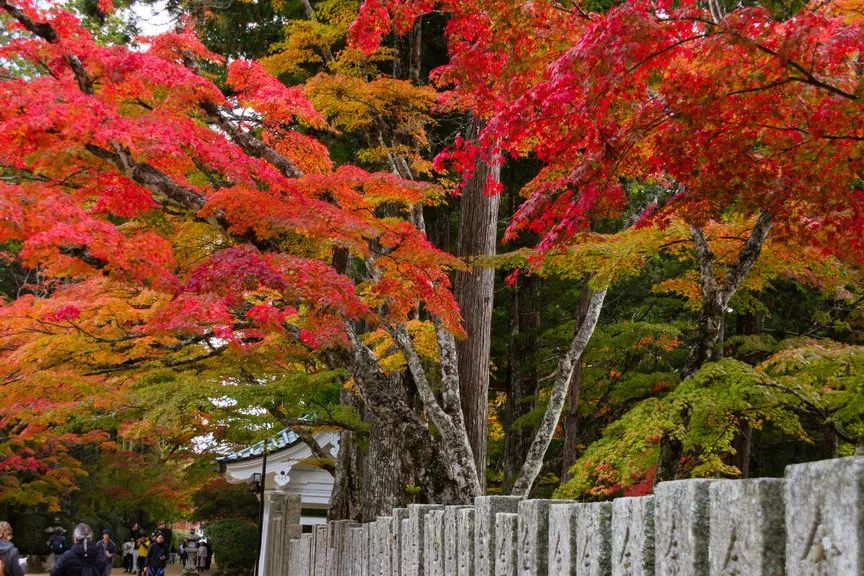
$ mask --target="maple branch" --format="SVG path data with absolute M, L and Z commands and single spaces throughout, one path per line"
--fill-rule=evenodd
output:
M 205 200 L 201 195 L 194 191 L 178 184 L 163 172 L 148 164 L 136 162 L 128 151 L 118 148 L 115 152 L 88 142 L 85 147 L 89 152 L 113 165 L 131 179 L 159 197 L 165 198 L 178 207 L 196 212 L 205 206 Z
M 757 260 L 770 231 L 773 216 L 768 211 L 763 211 L 758 218 L 736 261 L 727 273 L 722 285 L 722 291 L 724 296 L 725 304 L 737 290 L 741 283 Z
M 59 43 L 60 39 L 54 28 L 50 24 L 43 22 L 34 22 L 22 9 L 10 4 L 4 0 L 0 0 L 0 7 L 32 33 L 50 43 L 54 44 Z M 90 75 L 77 55 L 65 55 L 64 58 L 72 70 L 81 91 L 89 95 L 93 95 L 93 79 Z

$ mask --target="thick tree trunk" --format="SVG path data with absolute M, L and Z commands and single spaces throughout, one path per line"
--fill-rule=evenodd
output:
M 531 411 L 538 391 L 538 380 L 535 361 L 537 350 L 537 333 L 539 325 L 539 316 L 536 306 L 536 292 L 537 278 L 529 276 L 519 276 L 511 290 L 510 317 L 509 366 L 507 384 L 507 402 L 505 407 L 504 430 L 504 488 L 507 492 L 512 486 L 527 455 L 534 433 L 533 429 L 524 427 L 514 428 L 514 422 Z
M 357 442 L 356 433 L 350 430 L 343 430 L 340 435 L 340 444 L 337 458 L 333 492 L 328 515 L 328 520 L 360 520 L 362 516 L 363 494 L 363 459 Z M 351 390 L 343 388 L 340 394 L 340 403 L 344 405 L 356 405 L 356 399 L 354 394 Z
M 411 483 L 412 475 L 410 469 L 406 469 L 402 456 L 406 448 L 403 444 L 403 437 L 399 432 L 398 428 L 394 429 L 391 422 L 382 421 L 374 416 L 369 415 L 370 431 L 369 445 L 364 464 L 362 510 L 361 519 L 365 522 L 371 521 L 380 516 L 389 515 L 395 507 L 403 507 L 411 502 L 411 497 L 405 487 Z
M 462 313 L 467 338 L 457 343 L 461 403 L 466 426 L 481 486 L 485 485 L 487 418 L 491 337 L 491 324 L 494 290 L 494 270 L 484 266 L 474 266 L 470 271 L 457 273 L 455 280 L 455 294 Z M 461 200 L 458 255 L 470 263 L 473 258 L 480 256 L 490 256 L 496 254 L 497 219 L 500 201 L 500 195 L 485 195 L 484 190 L 489 179 L 500 181 L 500 165 L 478 160 L 473 176 L 463 189 Z M 475 140 L 482 127 L 482 121 L 472 117 L 466 137 L 470 141 Z
M 580 355 L 574 366 L 567 402 L 567 413 L 564 423 L 564 443 L 562 455 L 561 472 L 562 481 L 569 479 L 569 471 L 578 457 L 579 429 L 578 425 L 582 377 L 582 355 Z M 582 291 L 575 315 L 577 330 L 583 324 L 591 302 L 592 293 L 586 281 Z
M 403 36 L 398 36 L 395 41 L 396 49 L 396 57 L 393 64 L 393 76 L 399 79 L 408 80 L 417 85 L 421 84 L 422 31 L 423 17 L 419 16 L 415 22 L 411 30 Z

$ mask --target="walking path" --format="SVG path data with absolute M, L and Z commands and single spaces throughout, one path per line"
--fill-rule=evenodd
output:
M 182 566 L 178 564 L 167 566 L 166 572 L 166 576 L 179 576 L 182 572 Z M 123 576 L 123 572 L 122 568 L 114 568 L 112 571 L 112 576 Z M 208 572 L 203 572 L 200 574 L 207 576 L 212 576 L 215 572 L 215 570 L 212 570 Z M 29 576 L 49 576 L 47 573 L 28 575 Z

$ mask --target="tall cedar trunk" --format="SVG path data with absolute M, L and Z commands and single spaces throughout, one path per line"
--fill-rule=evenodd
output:
M 457 343 L 458 367 L 462 408 L 469 439 L 482 488 L 485 484 L 485 476 L 489 374 L 491 339 L 491 325 L 494 290 L 494 270 L 484 266 L 476 266 L 471 271 L 457 273 L 455 280 L 455 296 L 462 312 L 467 338 Z M 476 256 L 490 256 L 496 253 L 497 220 L 500 201 L 500 195 L 485 195 L 484 190 L 489 179 L 500 181 L 500 165 L 478 159 L 474 173 L 462 191 L 458 255 L 469 261 Z M 468 141 L 475 140 L 483 125 L 482 120 L 471 117 L 466 137 Z
M 538 278 L 530 276 L 519 276 L 511 290 L 510 309 L 510 317 L 509 366 L 507 384 L 507 400 L 505 408 L 504 431 L 504 484 L 505 492 L 511 488 L 526 457 L 532 441 L 534 432 L 530 427 L 515 428 L 514 421 L 532 411 L 538 390 L 538 380 L 535 361 L 537 350 L 537 333 L 539 326 L 539 315 L 536 304 L 536 289 Z
M 408 80 L 418 86 L 421 82 L 422 30 L 422 23 L 423 17 L 419 16 L 415 22 L 411 30 L 403 36 L 398 36 L 395 41 L 396 50 L 397 54 L 393 66 L 393 76 L 398 79 L 404 80 Z
M 582 377 L 582 355 L 575 363 L 568 396 L 567 412 L 564 423 L 564 443 L 562 455 L 562 462 L 561 475 L 562 481 L 568 481 L 570 468 L 574 465 L 578 457 L 579 429 L 579 413 Z M 593 293 L 585 282 L 575 314 L 577 330 L 584 322 Z
M 363 497 L 363 459 L 358 444 L 358 440 L 355 432 L 348 430 L 343 430 L 340 435 L 340 443 L 334 480 L 334 486 L 328 516 L 328 520 L 353 520 L 357 521 L 361 520 Z M 357 402 L 354 393 L 347 388 L 343 388 L 340 393 L 340 403 L 349 406 L 354 406 Z

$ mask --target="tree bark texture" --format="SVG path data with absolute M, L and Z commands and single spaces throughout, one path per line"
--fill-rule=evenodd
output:
M 341 432 L 335 472 L 333 494 L 328 512 L 328 520 L 352 520 L 359 521 L 362 516 L 363 492 L 363 459 L 357 441 L 356 433 L 346 429 Z M 357 400 L 352 390 L 343 388 L 340 393 L 340 402 L 344 405 L 357 405 Z
M 574 465 L 578 457 L 579 431 L 579 412 L 581 396 L 582 372 L 582 355 L 580 355 L 574 366 L 567 401 L 567 413 L 564 422 L 564 444 L 562 453 L 561 472 L 562 481 L 568 481 L 570 468 Z M 581 293 L 575 314 L 577 330 L 584 322 L 591 302 L 592 292 L 586 283 Z
M 467 338 L 457 343 L 461 401 L 466 426 L 481 486 L 485 485 L 488 397 L 490 369 L 491 325 L 494 291 L 494 269 L 474 265 L 470 271 L 457 273 L 455 280 L 455 296 L 462 312 Z M 492 256 L 496 253 L 498 212 L 500 203 L 500 195 L 485 195 L 484 190 L 489 179 L 500 181 L 500 165 L 479 159 L 472 176 L 462 190 L 458 248 L 458 255 L 470 263 L 476 257 Z M 481 120 L 471 117 L 466 137 L 468 141 L 476 140 L 483 124 Z
M 507 401 L 505 407 L 504 430 L 504 486 L 505 492 L 511 488 L 526 457 L 533 438 L 534 430 L 526 427 L 515 428 L 514 422 L 526 415 L 533 409 L 538 390 L 538 377 L 536 367 L 537 343 L 537 334 L 539 327 L 539 313 L 536 306 L 536 289 L 539 279 L 529 276 L 519 276 L 511 290 L 510 313 L 509 362 L 507 385 Z
M 550 398 L 544 417 L 535 436 L 519 477 L 511 491 L 513 495 L 527 496 L 542 469 L 543 460 L 558 424 L 566 399 L 574 368 L 584 351 L 596 327 L 606 294 L 606 289 L 600 291 L 592 292 L 585 318 L 579 327 L 567 351 L 559 360 Z

